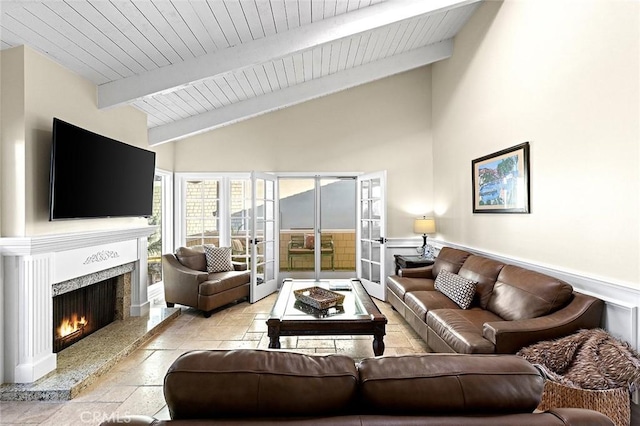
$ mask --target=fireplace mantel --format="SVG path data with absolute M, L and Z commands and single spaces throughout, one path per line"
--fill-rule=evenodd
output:
M 94 231 L 26 237 L 10 237 L 0 238 L 0 253 L 5 256 L 19 256 L 34 255 L 68 250 L 142 238 L 146 238 L 154 232 L 157 227 L 151 226 L 132 228 Z
M 57 283 L 91 274 L 132 262 L 135 266 L 131 276 L 131 293 L 130 316 L 139 316 L 147 314 L 149 310 L 147 290 L 147 238 L 156 230 L 152 226 L 118 229 L 25 237 L 0 238 L 0 252 L 3 262 L 1 286 L 4 294 L 0 352 L 3 356 L 0 368 L 2 382 L 21 383 L 30 383 L 56 369 L 56 356 L 53 352 L 52 319 L 52 286 Z

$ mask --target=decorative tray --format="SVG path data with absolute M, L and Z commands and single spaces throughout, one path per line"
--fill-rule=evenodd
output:
M 317 309 L 312 306 L 302 302 L 300 300 L 296 300 L 294 304 L 294 308 L 300 311 L 313 316 L 317 318 L 325 318 L 345 313 L 344 312 L 344 307 L 339 305 L 325 309 Z
M 342 305 L 345 297 L 344 295 L 319 287 L 316 286 L 294 291 L 295 298 L 299 301 L 318 309 L 326 309 L 338 305 Z

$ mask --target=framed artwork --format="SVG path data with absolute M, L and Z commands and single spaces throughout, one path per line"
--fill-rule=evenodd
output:
M 519 145 L 473 160 L 472 165 L 473 213 L 529 213 L 529 141 Z

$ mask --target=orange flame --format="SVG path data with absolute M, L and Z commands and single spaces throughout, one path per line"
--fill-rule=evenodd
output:
M 87 322 L 83 315 L 78 321 L 77 315 L 73 313 L 71 319 L 63 319 L 61 326 L 57 330 L 59 337 L 64 337 L 73 333 L 78 330 L 82 329 L 86 326 Z

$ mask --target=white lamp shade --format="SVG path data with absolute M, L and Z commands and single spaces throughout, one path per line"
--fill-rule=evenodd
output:
M 421 218 L 415 219 L 414 224 L 414 232 L 418 234 L 430 234 L 436 232 L 435 220 L 432 218 L 426 218 L 425 217 Z

